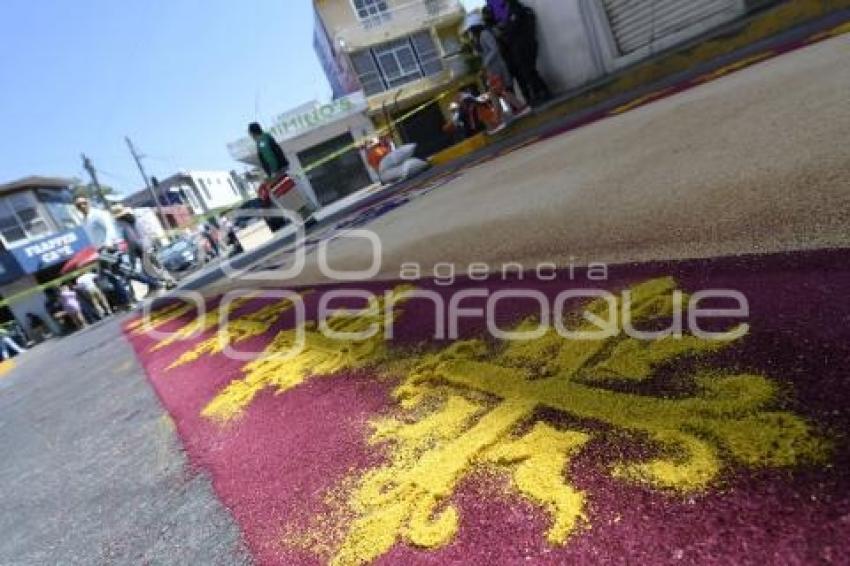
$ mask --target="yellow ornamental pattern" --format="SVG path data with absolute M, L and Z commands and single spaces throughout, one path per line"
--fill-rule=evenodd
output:
M 177 302 L 152 312 L 148 317 L 143 317 L 128 324 L 126 329 L 134 335 L 139 335 L 147 333 L 151 330 L 175 320 L 180 319 L 194 310 L 195 306 L 190 303 L 185 303 Z
M 157 351 L 173 344 L 177 342 L 187 340 L 194 336 L 208 332 L 218 327 L 225 313 L 224 304 L 219 306 L 203 314 L 203 316 L 198 317 L 189 324 L 178 329 L 167 338 L 158 342 L 150 351 Z M 245 295 L 247 296 L 237 298 L 227 305 L 226 314 L 229 315 L 243 306 L 251 300 L 252 295 Z
M 179 356 L 167 369 L 170 370 L 196 361 L 205 355 L 212 355 L 220 353 L 228 346 L 232 346 L 263 334 L 286 312 L 294 307 L 293 301 L 289 297 L 274 302 L 259 309 L 228 321 L 226 325 L 219 325 L 223 320 L 221 307 L 208 314 L 210 318 L 202 323 L 206 332 L 218 326 L 216 334 L 200 342 Z M 228 310 L 232 312 L 244 305 L 251 297 L 235 299 Z M 192 324 L 180 330 L 186 330 L 188 336 L 197 333 L 197 324 Z M 303 297 L 311 292 L 299 294 Z
M 402 304 L 406 300 L 401 295 L 411 288 L 402 285 L 393 292 L 372 299 L 368 307 L 362 311 L 370 313 L 364 315 L 357 312 L 341 312 L 329 317 L 327 325 L 336 332 L 353 334 L 374 331 L 373 335 L 365 339 L 343 341 L 325 336 L 312 322 L 304 328 L 280 332 L 257 360 L 249 363 L 243 368 L 244 378 L 233 382 L 204 408 L 202 414 L 211 419 L 225 421 L 238 417 L 259 392 L 267 388 L 272 388 L 279 394 L 299 385 L 311 376 L 331 375 L 346 370 L 354 370 L 370 366 L 376 366 L 386 359 L 387 350 L 384 332 L 388 322 L 385 312 L 385 304 Z M 246 329 L 259 334 L 266 331 L 271 322 L 252 320 Z
M 389 463 L 360 475 L 335 528 L 324 527 L 330 540 L 322 546 L 336 548 L 328 558 L 332 563 L 342 565 L 370 563 L 401 542 L 424 548 L 437 548 L 450 542 L 457 533 L 460 513 L 450 500 L 461 480 L 479 466 L 494 466 L 509 470 L 516 491 L 546 511 L 551 519 L 546 539 L 553 545 L 563 545 L 584 521 L 587 495 L 571 486 L 566 475 L 569 462 L 594 436 L 586 431 L 561 430 L 546 422 L 532 422 L 539 409 L 555 410 L 582 420 L 590 420 L 652 446 L 656 455 L 647 461 L 621 461 L 607 471 L 616 477 L 682 493 L 704 491 L 729 464 L 780 467 L 823 457 L 827 449 L 804 420 L 790 413 L 770 410 L 778 394 L 776 384 L 759 375 L 725 375 L 705 370 L 681 377 L 693 393 L 669 398 L 619 391 L 607 386 L 616 382 L 638 384 L 651 380 L 656 368 L 686 356 L 696 359 L 730 344 L 686 338 L 675 343 L 667 339 L 638 344 L 623 335 L 595 342 L 566 340 L 553 331 L 537 341 L 512 343 L 496 348 L 475 340 L 459 342 L 441 352 L 411 360 L 406 376 L 394 392 L 403 409 L 398 419 L 376 419 L 371 441 L 389 449 Z M 634 288 L 630 314 L 634 322 L 651 323 L 671 315 L 675 282 L 670 278 L 650 281 Z M 602 303 L 592 303 L 587 310 L 598 315 L 608 310 Z M 322 540 L 322 534 L 315 532 L 304 535 L 310 540 Z

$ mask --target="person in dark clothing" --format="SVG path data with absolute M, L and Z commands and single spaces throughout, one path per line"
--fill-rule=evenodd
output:
M 526 101 L 533 105 L 538 105 L 550 99 L 552 95 L 548 85 L 537 70 L 537 62 L 539 51 L 539 44 L 537 38 L 537 21 L 535 12 L 519 0 L 489 0 L 488 5 L 493 16 L 494 23 L 500 30 L 508 64 L 515 76 Z
M 132 257 L 141 260 L 143 259 L 147 247 L 137 227 L 135 215 L 131 209 L 117 204 L 112 210 L 113 215 L 120 235 L 127 245 L 127 253 Z
M 256 142 L 257 148 L 257 154 L 263 169 L 267 176 L 272 178 L 286 172 L 289 168 L 289 163 L 285 156 L 283 151 L 280 146 L 272 136 L 264 131 L 260 125 L 256 122 L 249 125 L 249 132 L 252 138 Z
M 50 316 L 59 328 L 61 334 L 69 334 L 78 328 L 72 315 L 64 310 L 60 297 L 58 288 L 50 287 L 45 290 L 46 301 L 45 302 L 45 310 Z
M 215 257 L 219 257 L 221 253 L 216 231 L 209 222 L 202 224 L 201 231 L 201 236 L 206 240 L 209 245 L 211 254 Z
M 97 285 L 107 298 L 113 310 L 119 309 L 126 310 L 132 306 L 132 298 L 129 283 L 120 278 L 110 270 L 101 266 L 98 271 L 98 276 Z
M 127 252 L 133 269 L 139 277 L 133 278 L 153 289 L 158 289 L 164 286 L 170 286 L 173 282 L 169 273 L 160 265 L 156 254 L 140 232 L 136 218 L 131 209 L 117 204 L 112 211 L 120 237 L 127 243 Z
M 26 315 L 28 329 L 28 333 L 33 342 L 37 343 L 42 343 L 48 338 L 52 336 L 50 329 L 42 318 L 36 314 L 31 312 Z

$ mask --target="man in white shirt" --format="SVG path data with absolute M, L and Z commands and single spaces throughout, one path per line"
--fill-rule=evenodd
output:
M 99 249 L 105 247 L 115 247 L 121 239 L 115 220 L 109 212 L 92 207 L 86 197 L 78 197 L 75 201 L 75 207 L 80 211 L 83 216 L 83 226 L 92 245 Z

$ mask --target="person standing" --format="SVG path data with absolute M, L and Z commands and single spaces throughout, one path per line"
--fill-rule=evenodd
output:
M 499 42 L 490 26 L 485 22 L 493 16 L 486 7 L 483 14 L 474 12 L 467 15 L 462 31 L 470 35 L 473 47 L 480 56 L 487 75 L 487 82 L 490 89 L 491 100 L 496 108 L 502 122 L 492 133 L 502 130 L 506 125 L 502 112 L 502 99 L 506 102 L 515 117 L 522 117 L 529 114 L 531 109 L 517 98 L 513 90 L 514 79 L 503 56 Z
M 518 83 L 525 99 L 532 105 L 538 105 L 551 99 L 551 92 L 548 85 L 537 69 L 537 61 L 539 53 L 539 45 L 537 37 L 537 19 L 534 11 L 519 0 L 490 0 L 494 4 L 499 4 L 498 15 L 493 14 L 502 32 L 510 66 L 515 70 Z
M 139 228 L 139 223 L 131 209 L 117 204 L 112 211 L 120 236 L 127 245 L 127 252 L 134 272 L 139 271 L 146 277 L 139 282 L 154 288 L 160 288 L 163 283 L 167 286 L 173 284 L 173 277 L 160 265 L 155 252 L 148 239 L 144 237 Z
M 87 324 L 82 311 L 82 307 L 75 291 L 65 284 L 61 288 L 59 294 L 60 303 L 62 307 L 62 311 L 68 316 L 77 328 L 85 328 Z
M 254 122 L 249 125 L 249 134 L 256 143 L 257 151 L 257 155 L 264 171 L 269 178 L 273 178 L 287 172 L 289 168 L 289 163 L 283 151 L 280 146 L 272 136 L 264 131 L 260 124 Z
M 75 206 L 83 217 L 83 226 L 88 237 L 92 245 L 99 249 L 116 247 L 121 239 L 117 226 L 112 216 L 109 212 L 96 208 L 92 207 L 89 201 L 86 197 L 80 196 L 75 199 Z
M 92 304 L 98 312 L 101 318 L 108 316 L 112 314 L 112 310 L 108 301 L 98 284 L 98 275 L 93 272 L 88 272 L 79 276 L 76 281 L 77 288 L 87 295 Z
M 315 212 L 314 205 L 295 187 L 298 197 L 293 204 L 290 200 L 289 204 L 296 208 L 285 206 L 275 194 L 274 187 L 288 172 L 290 165 L 281 147 L 271 135 L 264 131 L 258 123 L 254 122 L 249 125 L 249 133 L 256 144 L 258 158 L 268 179 L 259 189 L 259 195 L 267 208 L 275 206 L 297 212 L 308 226 L 316 221 L 309 217 Z M 285 225 L 286 220 L 274 214 L 271 218 L 267 216 L 266 221 L 272 231 L 277 231 Z M 294 183 L 294 179 L 290 179 Z

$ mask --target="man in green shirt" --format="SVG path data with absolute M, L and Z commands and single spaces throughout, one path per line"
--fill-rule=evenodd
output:
M 281 148 L 274 138 L 269 134 L 263 131 L 262 127 L 257 123 L 251 123 L 249 126 L 249 133 L 256 143 L 257 147 L 257 153 L 263 169 L 269 178 L 273 178 L 288 170 L 289 164 Z

